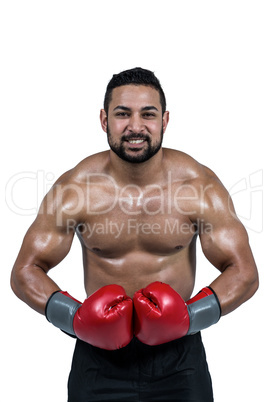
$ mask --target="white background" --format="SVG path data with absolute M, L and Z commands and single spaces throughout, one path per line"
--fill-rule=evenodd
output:
M 267 223 L 266 208 L 267 176 L 267 155 L 268 59 L 268 14 L 266 1 L 150 1 L 57 1 L 21 1 L 5 0 L 0 4 L 0 69 L 1 189 L 1 241 L 2 247 L 1 282 L 1 392 L 6 402 L 22 401 L 29 402 L 66 401 L 66 385 L 73 351 L 74 341 L 49 324 L 44 317 L 33 311 L 14 296 L 9 287 L 10 272 L 25 232 L 33 220 L 41 199 L 57 177 L 88 155 L 108 148 L 106 138 L 100 126 L 98 117 L 107 83 L 113 74 L 128 68 L 139 66 L 153 70 L 159 78 L 165 91 L 170 112 L 170 122 L 163 145 L 187 152 L 216 172 L 233 196 L 237 212 L 247 228 L 260 275 L 260 289 L 252 299 L 213 327 L 202 332 L 213 382 L 216 402 L 237 402 L 268 401 L 267 386 L 267 373 L 266 294 L 268 289 L 267 276 Z M 79 244 L 75 241 L 70 254 L 51 274 L 61 287 L 79 299 L 84 299 L 81 252 Z M 196 291 L 213 280 L 217 274 L 198 250 L 198 268 Z

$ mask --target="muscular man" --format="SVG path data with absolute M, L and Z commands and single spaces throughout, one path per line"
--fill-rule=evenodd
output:
M 164 93 L 158 80 L 152 72 L 138 68 L 114 75 L 107 87 L 104 103 L 100 116 L 102 129 L 106 132 L 110 150 L 90 156 L 60 177 L 45 198 L 36 219 L 27 232 L 12 272 L 11 283 L 16 295 L 39 313 L 44 314 L 51 323 L 77 339 L 68 385 L 69 401 L 185 401 L 208 402 L 213 400 L 212 386 L 200 334 L 201 330 L 217 322 L 221 316 L 230 313 L 253 295 L 258 288 L 258 274 L 250 248 L 246 231 L 237 217 L 227 191 L 213 172 L 189 156 L 177 150 L 162 148 L 162 141 L 169 119 Z M 82 245 L 85 283 L 87 299 L 82 303 L 58 286 L 48 275 L 49 271 L 63 260 L 70 250 L 74 234 L 78 236 Z M 204 255 L 219 271 L 217 278 L 191 299 L 195 280 L 196 259 L 195 250 L 197 236 L 199 237 Z

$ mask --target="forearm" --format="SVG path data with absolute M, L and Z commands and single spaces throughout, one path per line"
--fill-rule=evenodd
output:
M 36 265 L 28 265 L 30 266 L 19 267 L 14 267 L 12 272 L 11 279 L 11 285 L 12 289 L 18 298 L 19 298 L 27 304 L 32 308 L 41 314 L 45 314 L 45 307 L 48 299 L 51 294 L 56 291 L 60 289 L 56 283 L 52 280 L 42 268 Z
M 245 266 L 243 270 L 236 266 L 231 266 L 227 267 L 217 279 L 211 283 L 211 287 L 217 295 L 221 305 L 222 315 L 225 315 L 231 312 L 252 297 L 258 288 L 258 275 L 257 270 L 255 265 L 251 265 L 250 267 L 246 267 Z

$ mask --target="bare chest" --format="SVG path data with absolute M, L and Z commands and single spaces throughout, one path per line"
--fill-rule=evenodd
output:
M 77 233 L 82 243 L 87 249 L 100 252 L 105 256 L 119 256 L 134 251 L 143 251 L 159 255 L 168 255 L 186 247 L 190 244 L 196 233 L 196 226 L 192 223 L 189 214 L 184 207 L 184 201 L 179 203 L 178 197 L 174 196 L 173 189 L 153 187 L 142 190 L 137 186 L 129 185 L 120 192 L 104 191 L 92 194 L 85 206 L 86 208 L 76 228 Z

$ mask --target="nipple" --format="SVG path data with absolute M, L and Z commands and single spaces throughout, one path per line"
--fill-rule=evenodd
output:
M 183 246 L 181 245 L 177 245 L 179 246 L 175 246 L 175 249 L 179 250 L 183 249 Z

